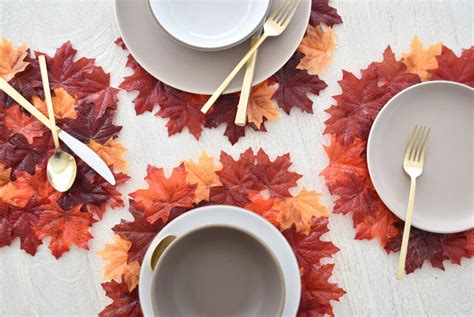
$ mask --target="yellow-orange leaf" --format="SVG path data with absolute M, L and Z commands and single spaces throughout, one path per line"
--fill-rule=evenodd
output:
M 55 117 L 62 119 L 66 118 L 75 119 L 77 118 L 77 113 L 75 109 L 75 98 L 70 95 L 62 88 L 55 88 L 54 91 L 54 95 L 52 98 L 52 102 L 54 107 Z M 33 95 L 32 102 L 43 114 L 48 115 L 47 108 L 45 102 L 38 97 Z
M 130 292 L 134 290 L 138 284 L 140 271 L 140 265 L 137 260 L 127 264 L 125 268 L 123 276 L 124 276 L 125 284 L 126 282 L 129 292 Z
M 128 168 L 127 161 L 123 157 L 124 153 L 128 150 L 122 145 L 111 137 L 105 144 L 101 144 L 94 141 L 95 140 L 90 140 L 88 146 L 93 150 L 105 161 L 108 166 L 113 166 L 114 171 L 120 171 L 125 172 Z
M 109 263 L 104 267 L 104 279 L 109 280 L 113 280 L 120 281 L 121 276 L 124 272 L 127 265 L 128 256 L 128 252 L 133 244 L 127 239 L 123 238 L 119 235 L 114 235 L 115 242 L 112 244 L 106 244 L 104 248 L 97 254 Z
M 310 232 L 313 217 L 327 217 L 329 216 L 327 208 L 319 202 L 321 194 L 314 191 L 307 191 L 304 187 L 297 196 L 283 199 L 275 202 L 273 209 L 279 213 L 277 218 L 281 225 L 281 229 L 286 229 L 294 225 L 297 231 L 307 234 Z
M 320 25 L 315 27 L 308 25 L 307 31 L 306 35 L 297 50 L 305 55 L 301 60 L 297 67 L 299 69 L 309 70 L 310 73 L 319 74 L 328 67 L 328 66 L 332 61 L 332 52 L 337 45 L 335 33 L 330 26 L 325 30 L 322 29 Z
M 279 118 L 279 113 L 276 106 L 272 100 L 273 95 L 277 89 L 277 85 L 268 85 L 268 81 L 264 81 L 264 82 L 260 84 L 253 88 L 249 100 L 247 110 L 247 115 L 248 121 L 255 124 L 259 130 L 265 117 L 268 121 L 275 120 Z
M 23 71 L 27 67 L 29 63 L 24 60 L 28 54 L 28 47 L 24 44 L 17 47 L 18 48 L 13 47 L 12 42 L 6 39 L 0 38 L 0 76 L 7 81 L 11 80 L 16 74 Z
M 195 197 L 194 202 L 198 203 L 202 201 L 209 201 L 210 188 L 213 186 L 217 186 L 222 185 L 215 171 L 219 171 L 222 167 L 220 164 L 216 164 L 214 158 L 208 156 L 206 152 L 203 152 L 199 158 L 199 162 L 195 163 L 191 160 L 184 162 L 185 170 L 187 174 L 186 177 L 186 182 L 190 184 L 196 184 L 197 186 L 195 193 Z
M 424 49 L 423 45 L 416 35 L 411 44 L 411 52 L 403 54 L 403 62 L 407 68 L 407 72 L 419 75 L 420 79 L 423 81 L 429 80 L 430 78 L 429 70 L 438 69 L 438 64 L 436 56 L 441 54 L 442 49 L 442 45 L 440 42 L 432 45 L 425 49 Z

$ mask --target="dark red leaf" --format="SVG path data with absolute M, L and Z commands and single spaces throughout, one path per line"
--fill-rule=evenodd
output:
M 0 202 L 0 247 L 9 246 L 13 240 L 13 236 L 12 232 L 13 228 L 12 224 L 9 222 L 8 218 L 10 211 L 10 205 L 1 201 Z
M 439 65 L 437 69 L 429 70 L 431 76 L 431 80 L 447 80 L 462 83 L 474 88 L 474 46 L 468 49 L 463 50 L 461 57 L 456 56 L 453 51 L 445 46 L 443 46 L 441 55 L 436 56 Z
M 136 288 L 131 292 L 129 292 L 127 284 L 122 277 L 122 283 L 119 283 L 113 280 L 110 282 L 102 283 L 102 286 L 106 293 L 106 296 L 112 299 L 113 302 L 104 308 L 99 314 L 100 317 L 139 317 L 143 316 L 139 301 L 138 288 Z
M 333 25 L 342 23 L 342 19 L 337 12 L 337 10 L 329 5 L 329 0 L 312 0 L 312 5 L 311 9 L 310 22 L 311 25 L 316 26 L 323 23 L 329 26 L 333 26 Z

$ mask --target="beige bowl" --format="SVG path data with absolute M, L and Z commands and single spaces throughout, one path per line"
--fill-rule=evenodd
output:
M 251 233 L 231 226 L 213 225 L 199 228 L 180 237 L 169 236 L 165 238 L 155 250 L 152 260 L 154 271 L 151 292 L 153 311 L 156 316 L 164 317 L 171 316 L 175 317 L 182 316 L 277 316 L 281 315 L 285 296 L 285 289 L 282 272 L 279 264 L 274 255 L 266 245 Z

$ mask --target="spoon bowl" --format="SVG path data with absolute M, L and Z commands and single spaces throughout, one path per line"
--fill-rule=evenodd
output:
M 47 174 L 48 180 L 55 189 L 60 192 L 65 192 L 70 189 L 74 182 L 76 176 L 77 170 L 77 166 L 74 157 L 70 154 L 61 150 L 56 150 L 54 154 L 48 159 L 47 166 Z

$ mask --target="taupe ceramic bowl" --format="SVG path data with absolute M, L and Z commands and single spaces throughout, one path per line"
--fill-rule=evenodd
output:
M 274 255 L 266 245 L 251 233 L 231 226 L 216 225 L 201 227 L 180 237 L 169 236 L 165 238 L 155 251 L 153 262 L 154 270 L 151 294 L 154 315 L 162 317 L 197 316 L 280 316 L 283 308 L 285 293 L 283 277 L 280 266 Z

